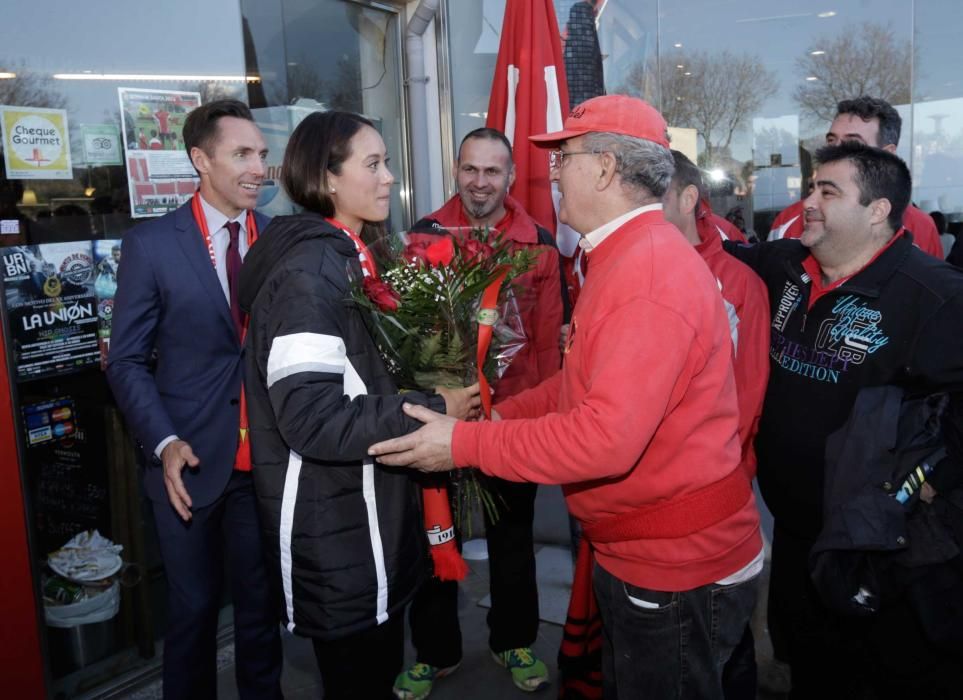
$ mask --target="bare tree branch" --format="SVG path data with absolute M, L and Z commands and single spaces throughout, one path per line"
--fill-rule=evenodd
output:
M 758 111 L 764 102 L 778 90 L 775 74 L 764 66 L 759 58 L 746 54 L 735 54 L 726 50 L 715 54 L 697 52 L 661 62 L 660 78 L 663 115 L 669 125 L 694 128 L 705 143 L 705 163 L 713 163 L 716 152 L 727 152 L 736 131 L 745 124 L 747 118 Z M 653 61 L 646 65 L 639 62 L 629 72 L 624 85 L 619 90 L 629 94 L 643 95 L 650 78 L 655 72 Z
M 0 66 L 16 74 L 14 78 L 0 80 L 0 104 L 15 106 L 61 109 L 66 107 L 67 103 L 66 97 L 55 90 L 52 77 L 42 75 L 28 71 L 23 62 L 12 66 L 0 60 Z
M 815 39 L 805 55 L 796 61 L 797 68 L 804 78 L 817 78 L 798 85 L 793 95 L 803 114 L 823 122 L 831 121 L 835 117 L 838 101 L 865 95 L 883 99 L 892 104 L 908 104 L 911 99 L 911 72 L 912 52 L 910 40 L 898 41 L 892 30 L 877 23 L 866 23 L 857 27 L 845 27 L 836 38 L 825 36 Z M 816 50 L 824 52 L 818 55 L 811 55 Z

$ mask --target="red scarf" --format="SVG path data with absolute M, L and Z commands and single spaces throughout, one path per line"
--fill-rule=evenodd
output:
M 252 464 L 250 450 L 248 416 L 246 402 L 246 397 L 242 381 L 240 396 L 239 440 L 236 452 L 234 468 L 239 471 L 251 471 Z M 212 237 L 208 227 L 199 195 L 196 193 L 192 198 L 191 205 L 193 216 L 205 242 L 212 264 L 216 271 L 216 260 Z M 253 211 L 248 210 L 246 221 L 247 242 L 249 248 L 257 239 L 257 226 Z M 246 315 L 240 340 L 242 345 L 247 331 L 248 323 L 248 318 Z
M 450 505 L 446 485 L 423 485 L 423 499 L 424 525 L 429 543 L 435 576 L 441 580 L 463 580 L 467 574 L 468 567 L 457 548 Z M 333 218 L 326 218 L 327 222 L 344 233 L 353 243 L 358 253 L 363 275 L 378 281 L 379 275 L 373 259 L 367 247 L 356 232 Z

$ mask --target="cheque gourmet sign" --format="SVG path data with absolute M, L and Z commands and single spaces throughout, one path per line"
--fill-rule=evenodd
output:
M 67 114 L 65 110 L 4 106 L 0 106 L 0 122 L 2 129 L 6 174 L 9 179 L 72 179 L 71 157 L 68 130 Z

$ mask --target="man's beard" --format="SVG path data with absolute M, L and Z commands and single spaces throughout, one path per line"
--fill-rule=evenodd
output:
M 471 199 L 471 195 L 467 191 L 459 193 L 464 208 L 471 218 L 478 220 L 483 220 L 489 217 L 503 204 L 506 192 L 499 197 L 495 194 L 483 202 L 476 202 Z
M 466 202 L 463 200 L 466 209 L 473 219 L 485 219 L 491 215 L 497 208 L 497 203 L 493 200 L 481 203 L 470 201 Z

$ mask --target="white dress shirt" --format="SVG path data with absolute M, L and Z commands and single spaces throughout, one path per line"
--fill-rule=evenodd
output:
M 609 236 L 624 224 L 637 216 L 650 211 L 662 211 L 662 203 L 652 203 L 654 204 L 645 205 L 628 212 L 584 235 L 579 245 L 582 249 L 588 252 L 599 245 Z
M 238 216 L 232 219 L 211 205 L 198 193 L 214 249 L 215 259 L 215 270 L 226 299 L 230 304 L 230 297 L 227 277 L 226 260 L 227 249 L 230 241 L 230 235 L 225 225 L 230 221 L 236 221 L 240 224 L 239 239 L 239 249 L 242 261 L 246 255 L 248 248 L 246 225 L 247 221 L 247 210 L 242 211 Z M 160 460 L 163 449 L 171 442 L 178 439 L 177 435 L 170 435 L 161 440 L 155 448 L 155 454 Z M 206 241 L 202 239 L 206 250 Z
M 246 225 L 247 221 L 247 210 L 242 211 L 237 217 L 231 219 L 208 203 L 201 197 L 202 208 L 207 222 L 214 249 L 216 263 L 215 269 L 226 299 L 230 299 L 227 279 L 226 260 L 226 255 L 229 242 L 229 232 L 225 226 L 230 221 L 235 221 L 240 224 L 239 241 L 240 255 L 243 261 L 248 249 Z

